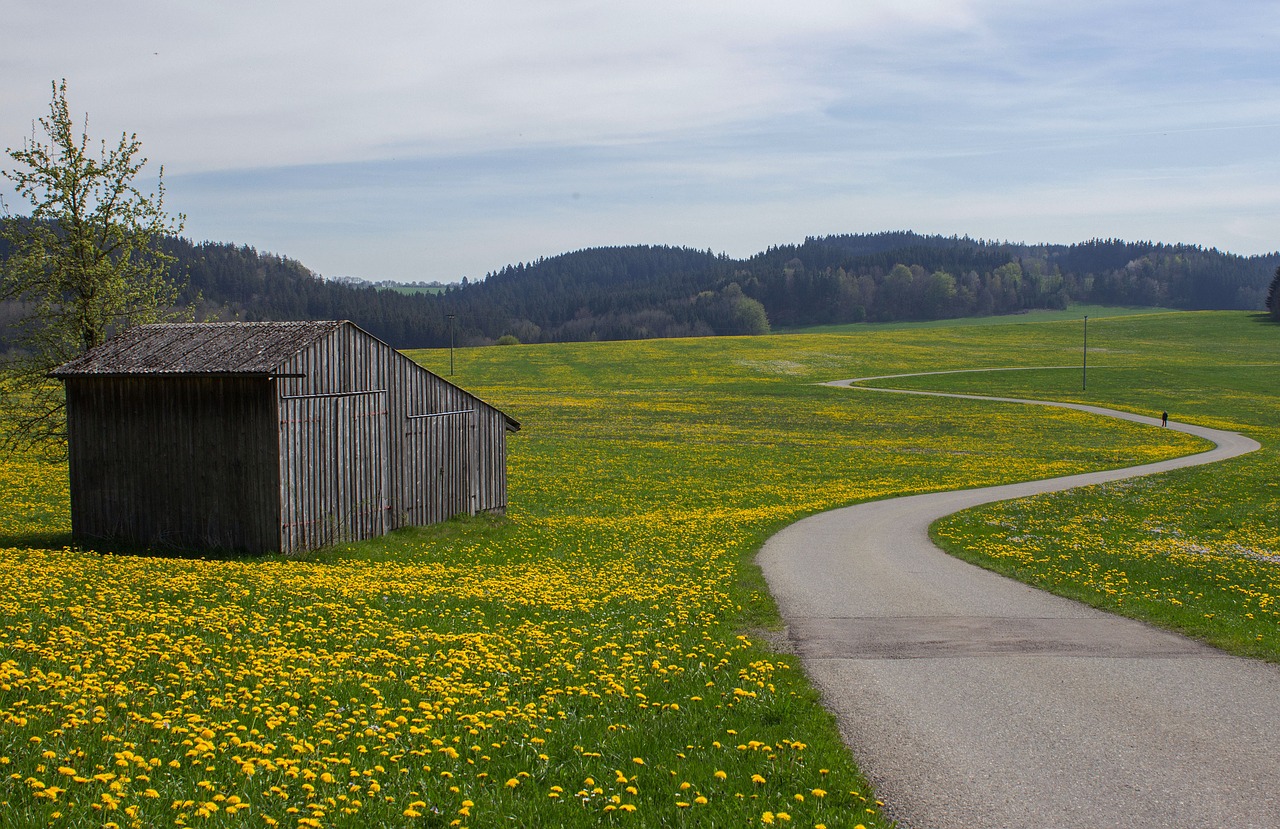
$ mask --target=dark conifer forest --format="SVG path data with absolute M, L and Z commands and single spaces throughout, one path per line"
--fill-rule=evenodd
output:
M 295 260 L 230 244 L 169 239 L 166 251 L 176 258 L 172 276 L 185 284 L 182 301 L 197 304 L 200 318 L 253 320 L 349 319 L 398 348 L 448 346 L 451 330 L 458 346 L 502 342 L 549 342 L 764 333 L 772 329 L 871 321 L 930 320 L 1064 307 L 1072 302 L 1178 308 L 1264 310 L 1280 254 L 1245 257 L 1200 247 L 1097 239 L 1073 245 L 1030 245 L 895 232 L 808 238 L 802 244 L 775 246 L 744 260 L 686 248 L 638 246 L 587 249 L 504 268 L 482 279 L 433 292 L 411 293 L 344 280 L 325 280 Z M 19 310 L 0 305 L 0 330 Z

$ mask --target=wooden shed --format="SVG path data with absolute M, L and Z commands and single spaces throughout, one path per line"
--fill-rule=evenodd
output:
M 434 523 L 462 514 L 506 509 L 506 437 L 521 426 L 498 409 L 423 368 L 349 321 L 145 325 L 128 330 L 51 373 L 66 384 L 72 529 L 76 535 L 189 547 L 289 552 L 374 537 L 401 526 Z

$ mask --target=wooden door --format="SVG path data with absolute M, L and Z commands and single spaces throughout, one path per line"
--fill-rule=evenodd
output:
M 476 414 L 473 409 L 453 412 L 409 416 L 405 421 L 405 434 L 402 475 L 405 486 L 403 508 L 407 524 L 424 525 L 442 521 L 459 514 L 474 514 L 474 493 L 475 461 L 472 450 L 475 443 Z
M 366 539 L 380 535 L 387 530 L 387 395 L 382 391 L 357 393 L 284 397 L 280 402 L 280 437 L 281 535 L 283 551 L 313 549 L 345 541 Z

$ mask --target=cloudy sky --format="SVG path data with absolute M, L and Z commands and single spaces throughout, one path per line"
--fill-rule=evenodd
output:
M 187 215 L 185 236 L 246 244 L 296 258 L 323 275 L 402 280 L 472 280 L 504 265 L 586 247 L 643 243 L 683 245 L 741 256 L 812 235 L 902 230 L 1018 241 L 1069 243 L 1099 236 L 1198 244 L 1248 254 L 1280 249 L 1280 5 L 1271 0 L 1071 0 L 816 0 L 709 2 L 682 0 L 469 0 L 463 3 L 222 0 L 47 0 L 6 4 L 0 66 L 0 146 L 18 147 L 49 107 L 51 81 L 66 78 L 72 111 L 97 139 L 136 131 L 154 168 L 163 163 L 170 209 Z M 11 212 L 24 212 L 12 193 L 0 189 Z

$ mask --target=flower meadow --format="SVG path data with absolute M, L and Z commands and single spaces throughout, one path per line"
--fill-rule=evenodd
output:
M 935 541 L 957 556 L 1068 597 L 1173 629 L 1241 655 L 1280 661 L 1280 488 L 1275 472 L 1280 458 L 1280 397 L 1274 379 L 1280 364 L 1280 328 L 1247 315 L 1195 314 L 1151 319 L 1125 326 L 1124 349 L 1090 376 L 1090 399 L 1077 390 L 1069 397 L 1110 401 L 1120 409 L 1170 411 L 1172 417 L 1245 433 L 1264 444 L 1260 451 L 1221 463 L 977 508 L 942 519 L 932 529 Z M 1050 372 L 1010 372 L 996 379 L 1001 394 L 1044 396 L 1057 381 Z M 925 380 L 952 390 L 973 389 L 976 377 L 914 378 L 903 384 L 914 386 Z M 1136 354 L 1159 353 L 1160 359 L 1149 366 L 1134 365 Z M 1198 336 L 1201 326 L 1213 326 L 1213 336 Z
M 0 826 L 137 827 L 168 826 L 720 826 L 871 827 L 891 825 L 892 805 L 877 802 L 776 628 L 778 619 L 750 556 L 769 533 L 809 513 L 861 500 L 1133 464 L 1193 451 L 1200 445 L 1184 435 L 1071 413 L 987 403 L 864 394 L 814 385 L 824 379 L 1006 362 L 1054 364 L 1075 338 L 1068 324 L 979 328 L 463 349 L 456 381 L 520 419 L 525 428 L 511 439 L 509 514 L 458 520 L 299 557 L 198 557 L 185 552 L 75 547 L 68 537 L 65 465 L 36 458 L 6 459 L 0 486 Z M 412 355 L 437 372 L 448 369 L 448 352 Z
M 1182 471 L 1153 479 L 1135 479 L 996 505 L 951 516 L 934 526 L 934 537 L 955 554 L 1049 590 L 1117 612 L 1160 623 L 1239 654 L 1280 661 L 1280 533 L 1272 519 L 1280 513 L 1280 486 L 1270 480 L 1277 458 L 1264 455 L 1230 465 L 1229 471 Z M 1241 501 L 1238 471 L 1263 484 L 1253 497 Z

